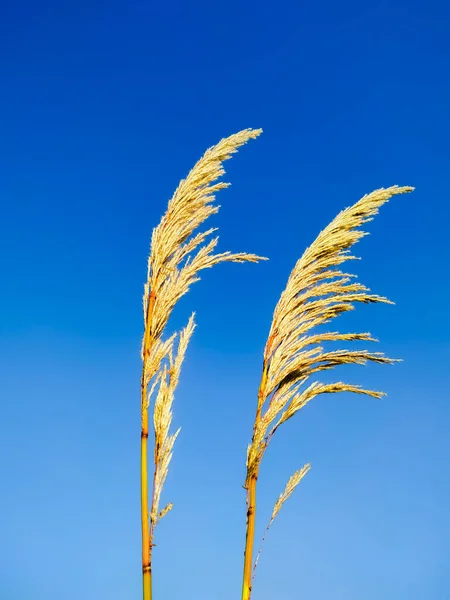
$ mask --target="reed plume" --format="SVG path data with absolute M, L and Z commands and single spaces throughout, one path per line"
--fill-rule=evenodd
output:
M 143 300 L 144 328 L 141 355 L 142 360 L 141 393 L 141 505 L 143 596 L 144 600 L 152 600 L 152 552 L 156 524 L 173 508 L 170 502 L 161 510 L 159 503 L 172 455 L 173 448 L 178 432 L 170 433 L 173 400 L 186 350 L 195 326 L 193 314 L 181 332 L 163 340 L 163 335 L 173 309 L 178 301 L 199 278 L 199 272 L 222 262 L 257 262 L 262 258 L 253 254 L 224 252 L 214 253 L 219 238 L 210 238 L 215 229 L 197 233 L 198 228 L 212 215 L 218 212 L 220 206 L 214 205 L 215 193 L 229 185 L 218 180 L 224 173 L 223 162 L 231 157 L 246 142 L 259 136 L 262 130 L 246 129 L 220 141 L 217 145 L 209 149 L 180 184 L 169 202 L 167 210 L 158 226 L 153 231 Z M 155 434 L 153 480 L 150 504 L 149 499 L 147 442 L 149 431 L 149 405 L 154 396 L 153 422 Z
M 329 342 L 376 341 L 369 333 L 355 333 L 325 332 L 315 329 L 326 324 L 339 315 L 354 309 L 356 303 L 391 303 L 388 299 L 371 293 L 367 287 L 354 281 L 354 275 L 340 271 L 340 265 L 357 257 L 350 255 L 350 248 L 367 234 L 360 227 L 374 218 L 379 208 L 393 196 L 412 191 L 411 187 L 393 187 L 381 189 L 365 196 L 352 206 L 344 210 L 325 228 L 297 262 L 275 309 L 263 356 L 263 365 L 252 438 L 247 451 L 247 471 L 245 485 L 247 500 L 247 517 L 242 600 L 250 600 L 254 572 L 261 551 L 253 562 L 255 527 L 257 482 L 262 458 L 275 432 L 316 396 L 327 393 L 350 392 L 381 398 L 384 393 L 339 381 L 332 383 L 310 382 L 311 377 L 317 373 L 345 364 L 365 364 L 369 362 L 389 364 L 396 362 L 382 353 L 363 350 L 328 350 L 322 345 Z M 293 475 L 275 505 L 267 530 L 273 522 L 284 503 L 310 468 L 309 463 Z

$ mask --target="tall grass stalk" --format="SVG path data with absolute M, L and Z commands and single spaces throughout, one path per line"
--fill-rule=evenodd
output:
M 254 558 L 254 544 L 258 477 L 263 456 L 276 431 L 312 399 L 326 393 L 351 392 L 381 398 L 383 393 L 339 381 L 332 383 L 311 382 L 312 375 L 344 364 L 365 364 L 369 362 L 390 364 L 396 361 L 381 353 L 362 350 L 328 350 L 322 345 L 329 342 L 376 341 L 369 333 L 349 333 L 313 331 L 341 314 L 354 309 L 356 303 L 392 303 L 384 297 L 372 294 L 367 287 L 353 281 L 354 275 L 342 272 L 338 267 L 348 261 L 356 258 L 350 254 L 350 248 L 367 234 L 359 228 L 378 214 L 378 209 L 394 195 L 410 192 L 414 188 L 394 186 L 386 189 L 381 189 L 365 196 L 354 205 L 344 210 L 325 228 L 297 262 L 275 309 L 263 356 L 262 374 L 259 387 L 252 439 L 247 451 L 247 470 L 245 483 L 247 508 L 247 515 L 242 594 L 242 600 L 250 600 L 253 579 L 260 552 Z M 275 504 L 266 533 L 283 505 L 311 467 L 307 463 L 289 479 L 285 489 Z
M 214 205 L 215 193 L 229 184 L 217 181 L 224 173 L 223 162 L 228 159 L 246 142 L 259 136 L 261 130 L 247 129 L 222 140 L 207 151 L 177 188 L 159 225 L 153 230 L 146 282 L 143 296 L 144 330 L 141 353 L 142 363 L 141 388 L 141 503 L 143 599 L 152 600 L 152 555 L 156 525 L 173 508 L 170 503 L 160 510 L 160 497 L 167 475 L 175 440 L 179 432 L 170 433 L 173 400 L 186 350 L 195 326 L 193 314 L 183 330 L 163 341 L 163 336 L 172 311 L 178 301 L 199 278 L 199 271 L 222 262 L 257 262 L 262 258 L 253 254 L 224 252 L 214 254 L 219 238 L 209 238 L 215 229 L 195 233 L 208 217 L 218 212 L 220 206 Z M 154 439 L 152 484 L 149 499 L 149 467 L 148 462 L 149 408 L 152 398 Z

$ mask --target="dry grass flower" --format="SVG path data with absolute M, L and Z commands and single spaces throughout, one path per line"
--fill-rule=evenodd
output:
M 229 185 L 218 180 L 224 173 L 223 162 L 231 157 L 246 142 L 259 136 L 262 130 L 247 129 L 223 139 L 207 151 L 177 188 L 160 223 L 153 231 L 143 300 L 144 330 L 141 355 L 143 364 L 141 380 L 141 483 L 143 600 L 152 600 L 152 577 L 151 566 L 154 531 L 157 524 L 173 507 L 170 503 L 160 510 L 160 497 L 166 479 L 175 441 L 179 431 L 170 434 L 173 400 L 186 350 L 195 326 L 193 314 L 184 329 L 163 341 L 162 337 L 174 307 L 179 300 L 199 278 L 200 271 L 222 262 L 258 262 L 262 258 L 248 253 L 214 252 L 218 242 L 218 237 L 210 238 L 215 229 L 197 233 L 198 228 L 211 216 L 218 212 L 220 206 L 214 205 L 215 193 Z M 149 499 L 147 444 L 149 431 L 149 407 L 154 396 L 153 423 L 155 435 L 153 481 L 150 504 Z
M 354 309 L 356 303 L 391 303 L 386 298 L 371 293 L 367 287 L 354 281 L 355 276 L 340 270 L 342 264 L 356 258 L 350 254 L 350 248 L 366 234 L 360 227 L 373 219 L 382 205 L 395 195 L 411 192 L 413 187 L 394 187 L 380 189 L 365 196 L 352 206 L 344 210 L 325 228 L 297 262 L 275 308 L 267 342 L 264 350 L 262 375 L 258 393 L 257 406 L 252 439 L 247 452 L 247 472 L 245 486 L 247 493 L 247 525 L 242 600 L 249 600 L 251 592 L 257 481 L 262 458 L 275 432 L 313 398 L 326 393 L 351 392 L 381 398 L 384 392 L 365 389 L 360 386 L 339 381 L 327 384 L 310 380 L 313 375 L 346 364 L 365 364 L 369 362 L 390 364 L 396 361 L 379 352 L 346 349 L 328 350 L 323 345 L 329 342 L 376 341 L 369 333 L 356 333 L 324 332 L 317 330 L 339 315 Z M 292 476 L 285 490 L 275 505 L 269 525 L 270 526 L 284 503 L 309 469 L 307 465 Z

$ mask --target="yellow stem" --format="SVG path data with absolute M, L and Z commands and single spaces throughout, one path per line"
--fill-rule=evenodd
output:
M 141 440 L 141 513 L 142 535 L 142 563 L 143 585 L 143 600 L 152 600 L 152 581 L 149 532 L 148 501 L 148 453 L 147 449 L 148 433 L 148 409 L 144 409 L 142 417 Z
M 143 588 L 143 600 L 152 600 L 152 582 L 151 555 L 152 541 L 149 529 L 148 475 L 148 418 L 147 395 L 147 386 L 145 378 L 145 364 L 150 351 L 153 340 L 151 334 L 151 324 L 155 299 L 155 296 L 152 291 L 150 294 L 146 318 L 144 337 L 143 360 L 143 367 L 141 381 L 141 515 L 142 537 L 142 566 Z
M 244 557 L 244 566 L 242 593 L 241 600 L 250 600 L 252 585 L 253 562 L 256 514 L 256 499 L 257 483 L 259 468 L 259 462 L 254 471 L 247 480 L 247 511 L 246 534 L 246 539 Z M 263 366 L 263 371 L 261 381 L 258 392 L 258 401 L 253 432 L 253 443 L 258 425 L 260 421 L 265 397 L 265 390 L 267 382 L 267 370 L 268 366 L 265 358 Z
M 252 585 L 253 552 L 255 529 L 256 505 L 256 490 L 257 476 L 253 475 L 250 480 L 248 489 L 247 512 L 246 541 L 244 557 L 244 568 L 242 594 L 242 600 L 250 600 Z

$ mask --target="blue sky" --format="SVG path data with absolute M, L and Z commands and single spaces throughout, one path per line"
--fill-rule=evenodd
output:
M 243 483 L 246 444 L 249 440 L 263 348 L 273 309 L 295 260 L 336 213 L 375 188 L 396 184 L 417 186 L 413 195 L 398 197 L 384 207 L 357 250 L 363 260 L 355 266 L 364 284 L 396 301 L 396 306 L 360 307 L 339 326 L 373 332 L 381 341 L 378 349 L 405 360 L 400 366 L 347 369 L 348 380 L 388 391 L 384 401 L 347 396 L 318 399 L 287 425 L 266 456 L 260 479 L 258 534 L 264 529 L 273 504 L 291 473 L 309 460 L 313 468 L 284 508 L 270 533 L 255 582 L 254 600 L 448 600 L 450 596 L 450 449 L 448 280 L 448 179 L 450 123 L 450 8 L 444 1 L 315 2 L 167 2 L 132 1 L 18 2 L 0 3 L 0 137 L 1 179 L 0 259 L 2 284 L 0 329 L 1 393 L 0 597 L 9 600 L 122 600 L 140 597 L 139 414 L 141 299 L 150 236 L 177 184 L 207 147 L 243 127 L 264 127 L 264 135 L 240 151 L 226 166 L 232 188 L 220 194 L 221 249 L 257 251 L 272 260 L 262 265 L 222 265 L 206 274 L 175 311 L 172 327 L 179 327 L 195 309 L 198 323 L 176 399 L 175 422 L 182 427 L 165 494 L 176 507 L 158 529 L 155 553 L 155 599 L 230 600 L 240 594 L 245 514 Z

